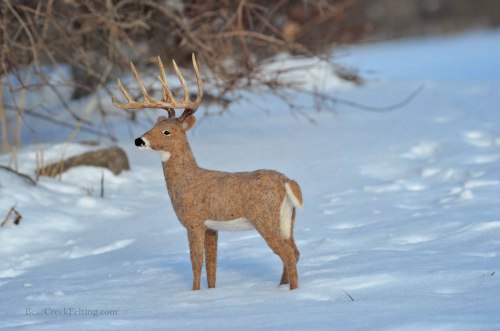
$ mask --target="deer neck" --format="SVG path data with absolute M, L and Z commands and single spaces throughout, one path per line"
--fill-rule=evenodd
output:
M 173 152 L 172 151 L 172 155 L 166 157 L 162 156 L 162 163 L 165 179 L 169 186 L 181 181 L 185 180 L 194 174 L 199 168 L 197 164 L 188 142 L 186 141 L 185 145 L 181 148 Z

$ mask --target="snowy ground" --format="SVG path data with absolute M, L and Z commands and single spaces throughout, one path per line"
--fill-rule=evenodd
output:
M 356 47 L 343 51 L 341 61 L 367 71 L 370 82 L 363 88 L 335 88 L 328 93 L 372 105 L 384 105 L 396 102 L 425 82 L 425 88 L 406 108 L 380 114 L 340 107 L 335 115 L 325 112 L 314 114 L 317 125 L 297 119 L 278 103 L 274 112 L 267 114 L 245 104 L 236 105 L 228 116 L 204 118 L 189 138 L 200 166 L 230 171 L 275 168 L 297 180 L 303 188 L 305 207 L 298 214 L 295 237 L 302 254 L 298 267 L 300 288 L 294 292 L 277 286 L 283 265 L 254 231 L 220 234 L 217 289 L 207 290 L 204 276 L 202 291 L 191 292 L 191 270 L 185 232 L 173 213 L 166 192 L 158 155 L 134 149 L 130 134 L 124 130 L 122 146 L 127 150 L 133 170 L 118 176 L 105 171 L 105 199 L 98 197 L 101 168 L 75 168 L 58 180 L 43 178 L 35 188 L 1 171 L 0 176 L 0 210 L 3 215 L 15 202 L 24 219 L 18 227 L 10 223 L 0 229 L 0 328 L 36 330 L 138 329 L 205 330 L 500 330 L 500 193 L 500 117 L 498 98 L 500 90 L 500 32 L 478 32 L 461 36 L 396 42 Z M 26 146 L 19 154 L 20 171 L 33 172 L 36 146 Z M 58 156 L 64 145 L 44 146 L 47 158 Z M 132 128 L 136 137 L 147 129 L 148 123 Z M 69 147 L 68 153 L 75 153 L 84 148 L 76 144 Z M 0 156 L 0 164 L 6 164 L 9 156 Z

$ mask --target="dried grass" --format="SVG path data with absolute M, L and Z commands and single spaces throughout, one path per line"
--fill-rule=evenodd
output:
M 216 101 L 215 106 L 222 110 L 233 100 L 231 93 L 240 89 L 268 89 L 280 97 L 284 89 L 294 89 L 293 83 L 280 80 L 281 72 L 263 74 L 262 63 L 271 62 L 276 54 L 287 53 L 299 56 L 324 56 L 336 43 L 357 38 L 362 30 L 348 19 L 353 0 L 285 0 L 275 1 L 253 0 L 232 1 L 226 0 L 155 1 L 151 0 L 89 0 L 85 1 L 67 0 L 3 0 L 0 10 L 0 76 L 7 92 L 18 97 L 11 105 L 0 101 L 0 124 L 2 128 L 2 151 L 20 145 L 20 128 L 35 120 L 47 121 L 58 126 L 70 126 L 100 135 L 110 134 L 92 129 L 84 115 L 69 107 L 69 98 L 79 98 L 99 89 L 107 89 L 107 83 L 128 70 L 129 59 L 143 67 L 153 65 L 152 56 L 159 55 L 165 59 L 175 58 L 180 67 L 188 65 L 191 53 L 195 52 L 211 79 L 205 79 L 207 93 L 205 101 Z M 55 119 L 42 104 L 25 109 L 23 95 L 41 87 L 48 87 L 69 115 L 70 123 Z M 68 65 L 74 75 L 72 81 L 54 82 L 45 68 Z M 98 103 L 97 107 L 104 121 L 111 112 Z M 38 78 L 35 83 L 25 77 L 26 69 Z M 70 97 L 62 91 L 72 87 L 73 93 Z M 16 121 L 8 121 L 15 114 Z

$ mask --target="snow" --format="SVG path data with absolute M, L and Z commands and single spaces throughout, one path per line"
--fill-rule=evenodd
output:
M 277 286 L 283 265 L 255 232 L 220 233 L 217 288 L 208 290 L 203 275 L 201 291 L 191 292 L 191 268 L 186 235 L 169 204 L 158 154 L 136 149 L 128 130 L 124 128 L 120 145 L 126 149 L 133 170 L 117 176 L 106 170 L 90 167 L 74 168 L 59 179 L 42 178 L 35 187 L 5 172 L 0 172 L 0 211 L 6 211 L 15 203 L 23 217 L 18 227 L 10 222 L 0 229 L 0 327 L 7 329 L 46 330 L 131 330 L 227 330 L 500 330 L 500 285 L 498 275 L 500 240 L 500 114 L 498 110 L 500 31 L 471 33 L 459 36 L 389 42 L 345 49 L 340 61 L 369 73 L 368 83 L 362 88 L 337 88 L 335 83 L 327 93 L 372 105 L 384 105 L 399 101 L 425 81 L 424 90 L 408 105 L 392 112 L 372 113 L 345 107 L 313 114 L 316 125 L 291 116 L 286 107 L 274 100 L 272 113 L 262 112 L 242 101 L 225 116 L 203 118 L 190 136 L 191 144 L 200 166 L 234 172 L 268 167 L 282 171 L 302 186 L 305 207 L 298 212 L 295 235 L 300 252 L 298 291 Z M 36 145 L 18 151 L 20 171 L 33 174 Z M 64 145 L 42 145 L 47 160 L 57 159 Z M 151 124 L 146 119 L 131 129 L 137 137 Z M 89 149 L 74 142 L 67 147 L 68 155 Z M 105 198 L 99 197 L 101 176 L 105 182 Z M 0 155 L 0 164 L 7 164 L 10 155 Z

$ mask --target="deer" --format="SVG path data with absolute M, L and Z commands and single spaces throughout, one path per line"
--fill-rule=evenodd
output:
M 298 285 L 297 264 L 300 254 L 295 242 L 293 233 L 296 211 L 302 207 L 302 192 L 297 182 L 274 170 L 258 170 L 251 172 L 227 172 L 204 169 L 198 165 L 192 152 L 186 134 L 196 123 L 195 113 L 201 102 L 203 95 L 203 85 L 194 53 L 192 53 L 192 61 L 198 89 L 196 99 L 192 100 L 186 82 L 174 60 L 173 67 L 184 91 L 184 98 L 180 101 L 175 99 L 169 87 L 163 63 L 158 55 L 157 60 L 160 73 L 158 77 L 162 86 L 162 97 L 158 100 L 149 95 L 132 62 L 130 64 L 131 71 L 143 95 L 143 102 L 135 101 L 126 90 L 120 80 L 116 80 L 126 102 L 121 104 L 113 95 L 112 102 L 117 108 L 126 110 L 155 109 L 167 110 L 167 116 L 159 116 L 153 127 L 133 142 L 141 149 L 152 150 L 159 153 L 169 197 L 178 220 L 186 228 L 192 267 L 192 290 L 199 290 L 202 267 L 205 259 L 205 266 L 208 288 L 215 288 L 216 280 L 218 231 L 239 231 L 255 229 L 271 249 L 283 262 L 283 271 L 279 285 L 289 284 L 290 290 L 296 289 Z M 175 109 L 183 109 L 182 115 L 176 117 Z

